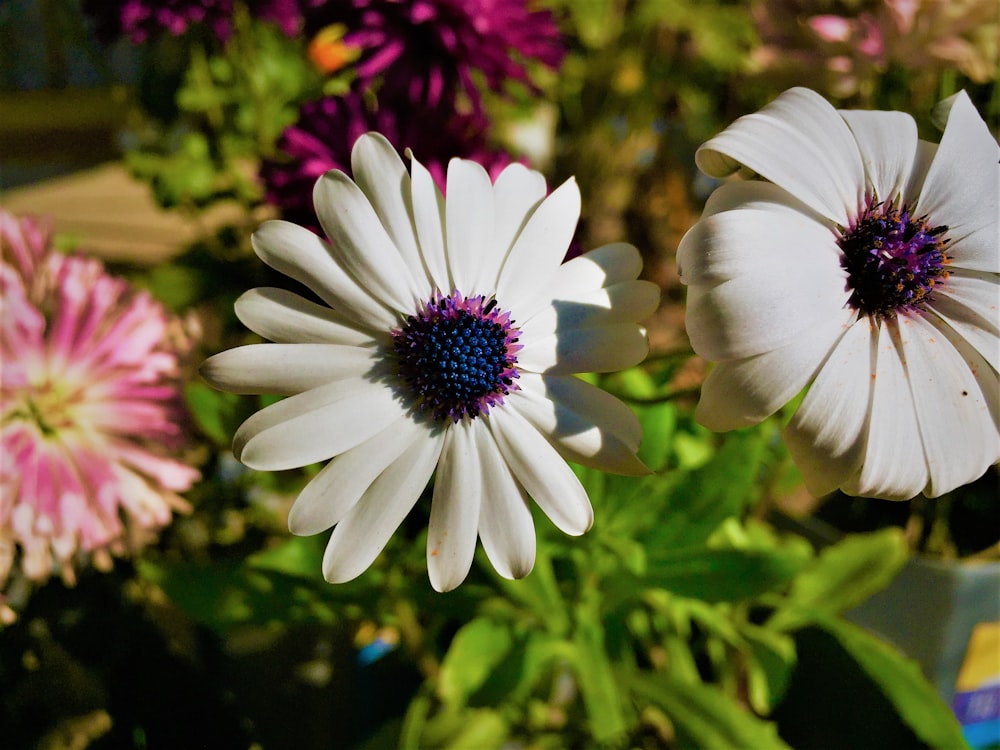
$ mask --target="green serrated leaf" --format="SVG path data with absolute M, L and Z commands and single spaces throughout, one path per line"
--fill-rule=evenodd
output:
M 438 678 L 437 696 L 444 702 L 453 706 L 464 706 L 470 697 L 490 676 L 493 671 L 509 653 L 514 643 L 509 625 L 485 618 L 477 618 L 463 626 L 456 634 L 442 662 Z
M 904 656 L 892 647 L 861 628 L 841 619 L 820 616 L 816 623 L 833 636 L 850 655 L 893 705 L 899 716 L 928 747 L 957 749 L 968 747 L 959 724 L 953 712 L 942 700 L 933 686 L 924 676 L 917 662 Z
M 850 534 L 838 543 L 824 550 L 794 582 L 787 600 L 788 605 L 775 613 L 768 624 L 773 628 L 787 630 L 810 624 L 811 613 L 817 612 L 831 614 L 840 613 L 860 603 L 889 584 L 907 561 L 909 553 L 902 531 L 896 528 L 888 528 L 868 534 Z
M 640 698 L 653 703 L 665 712 L 677 731 L 679 747 L 703 750 L 732 750 L 736 748 L 752 748 L 756 750 L 791 750 L 778 736 L 775 726 L 751 714 L 717 688 L 700 683 L 681 682 L 670 674 L 635 676 L 629 686 Z

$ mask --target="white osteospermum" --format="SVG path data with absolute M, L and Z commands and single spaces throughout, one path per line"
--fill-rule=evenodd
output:
M 697 164 L 707 175 L 752 177 L 722 185 L 710 198 L 702 218 L 683 239 L 677 255 L 683 281 L 689 285 L 687 327 L 694 349 L 705 358 L 719 362 L 705 382 L 697 416 L 709 428 L 727 430 L 760 422 L 808 386 L 808 391 L 786 430 L 785 440 L 811 491 L 819 496 L 839 487 L 848 494 L 895 499 L 940 495 L 977 478 L 1000 457 L 998 422 L 998 273 L 1000 266 L 998 243 L 998 145 L 964 92 L 941 104 L 947 122 L 939 145 L 919 140 L 913 118 L 899 112 L 838 111 L 810 89 L 791 89 L 757 113 L 742 118 L 698 149 Z
M 253 236 L 254 251 L 266 264 L 308 286 L 329 308 L 275 287 L 250 290 L 237 301 L 237 314 L 248 328 L 274 342 L 241 347 L 210 357 L 201 370 L 213 386 L 241 393 L 291 394 L 248 419 L 235 434 L 234 453 L 244 464 L 260 470 L 284 470 L 333 458 L 298 496 L 288 519 L 291 532 L 307 536 L 333 527 L 322 568 L 329 582 L 349 581 L 368 568 L 414 505 L 436 469 L 427 546 L 429 577 L 436 590 L 450 590 L 462 582 L 470 568 L 478 535 L 492 564 L 503 577 L 524 577 L 534 565 L 535 539 L 529 497 L 567 534 L 583 534 L 594 520 L 588 496 L 565 459 L 617 473 L 638 474 L 647 471 L 635 455 L 642 432 L 632 411 L 606 393 L 574 377 L 572 373 L 614 371 L 640 362 L 648 351 L 644 332 L 637 323 L 658 306 L 658 287 L 637 279 L 642 261 L 633 246 L 611 244 L 562 263 L 580 214 L 580 192 L 572 179 L 547 196 L 543 176 L 516 163 L 506 168 L 493 185 L 483 167 L 457 158 L 448 165 L 446 203 L 425 168 L 414 158 L 409 173 L 391 145 L 379 134 L 362 135 L 351 154 L 355 182 L 339 171 L 330 171 L 315 184 L 314 203 L 329 243 L 298 225 L 269 220 Z

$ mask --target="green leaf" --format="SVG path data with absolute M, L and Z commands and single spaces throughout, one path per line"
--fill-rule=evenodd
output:
M 892 647 L 861 628 L 841 619 L 819 616 L 818 624 L 835 638 L 891 702 L 899 716 L 924 743 L 933 748 L 967 748 L 961 728 L 953 712 L 942 700 L 934 687 L 924 676 L 917 662 L 904 656 Z
M 715 549 L 703 547 L 666 551 L 650 552 L 646 576 L 641 580 L 645 585 L 663 588 L 678 595 L 713 602 L 746 600 L 783 587 L 797 575 L 810 558 L 799 547 L 790 546 L 770 549 Z
M 319 536 L 307 537 L 293 536 L 277 545 L 254 554 L 246 560 L 249 566 L 261 570 L 268 570 L 291 576 L 299 577 L 314 581 L 321 575 L 325 539 Z
M 794 582 L 787 601 L 788 606 L 780 610 L 771 618 L 769 625 L 774 628 L 788 630 L 808 624 L 812 612 L 835 614 L 852 608 L 888 585 L 907 561 L 909 553 L 902 531 L 896 528 L 888 528 L 869 534 L 850 534 L 838 543 L 824 550 Z
M 717 688 L 700 683 L 682 682 L 667 674 L 635 676 L 630 686 L 637 695 L 661 708 L 673 723 L 678 735 L 679 747 L 703 750 L 732 750 L 736 748 L 752 748 L 756 750 L 790 750 L 778 735 L 775 726 L 751 714 Z
M 743 624 L 739 630 L 749 646 L 748 681 L 748 690 L 750 702 L 755 711 L 767 715 L 781 701 L 788 687 L 796 661 L 796 652 L 794 639 L 786 634 L 750 624 Z
M 610 743 L 623 737 L 627 728 L 622 702 L 623 698 L 622 691 L 615 678 L 611 660 L 605 646 L 605 635 L 601 619 L 597 613 L 596 603 L 581 602 L 576 609 L 576 627 L 574 642 L 576 657 L 573 661 L 572 667 L 578 678 L 578 684 L 586 710 L 592 735 L 598 743 Z
M 441 700 L 453 706 L 463 706 L 471 695 L 485 682 L 512 649 L 512 636 L 508 625 L 485 618 L 477 618 L 463 626 L 456 634 L 442 662 L 438 678 L 438 695 Z
M 201 382 L 190 382 L 185 385 L 184 392 L 189 411 L 199 430 L 220 447 L 227 447 L 231 444 L 233 435 L 240 422 L 248 415 L 250 407 L 246 399 L 236 394 L 218 391 Z
M 726 518 L 738 515 L 756 499 L 756 489 L 764 455 L 764 434 L 762 430 L 746 430 L 731 433 L 708 464 L 687 477 L 672 493 L 667 516 L 657 530 L 647 538 L 647 548 L 671 548 L 679 546 L 692 546 L 706 540 Z
M 499 713 L 491 709 L 478 709 L 465 712 L 465 719 L 462 730 L 443 746 L 449 750 L 466 750 L 473 747 L 479 750 L 491 750 L 501 747 L 506 739 L 509 731 L 507 724 Z

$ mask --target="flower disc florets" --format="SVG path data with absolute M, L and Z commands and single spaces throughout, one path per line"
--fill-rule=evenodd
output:
M 843 253 L 841 264 L 849 273 L 849 286 L 853 290 L 849 302 L 852 307 L 868 315 L 887 318 L 899 312 L 922 308 L 935 286 L 948 277 L 946 266 L 951 260 L 945 251 L 947 226 L 932 227 L 926 217 L 912 218 L 907 206 L 888 201 L 870 205 L 853 227 L 837 241 Z
M 517 388 L 516 352 L 522 347 L 517 343 L 520 331 L 512 326 L 509 312 L 499 310 L 495 299 L 482 296 L 466 297 L 456 290 L 447 296 L 435 296 L 415 315 L 410 315 L 402 327 L 392 332 L 400 377 L 408 385 L 419 409 L 430 411 L 435 420 L 457 422 L 466 416 L 474 418 L 503 402 L 504 396 Z

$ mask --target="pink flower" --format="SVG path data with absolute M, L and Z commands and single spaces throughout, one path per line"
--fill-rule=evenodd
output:
M 198 480 L 200 472 L 168 455 L 184 442 L 179 385 L 179 342 L 171 340 L 172 322 L 162 305 L 121 278 L 110 276 L 98 260 L 60 254 L 52 249 L 47 227 L 0 211 L 0 305 L 3 309 L 0 337 L 0 592 L 16 577 L 42 582 L 58 571 L 68 584 L 75 580 L 75 568 L 88 560 L 101 570 L 110 567 L 111 556 L 137 550 L 178 511 L 189 509 L 179 494 Z

